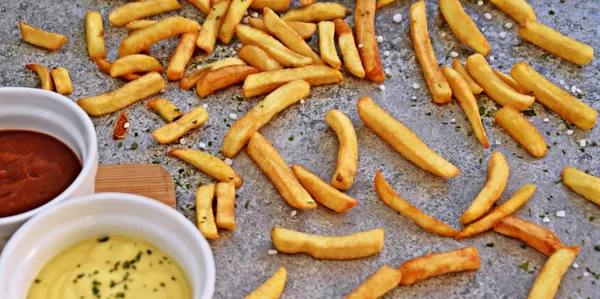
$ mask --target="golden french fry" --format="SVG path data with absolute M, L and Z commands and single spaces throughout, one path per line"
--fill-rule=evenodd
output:
M 192 129 L 198 128 L 202 126 L 208 119 L 208 112 L 201 106 L 199 106 L 186 113 L 176 120 L 159 128 L 152 132 L 152 136 L 153 136 L 155 140 L 162 144 L 169 143 L 176 141 L 185 134 Z
M 265 52 L 276 60 L 285 67 L 301 67 L 306 66 L 312 64 L 313 60 L 309 57 L 303 56 L 286 48 L 274 47 L 270 45 L 263 44 L 261 47 Z
M 376 9 L 379 9 L 388 5 L 391 4 L 397 0 L 380 0 L 377 2 Z
M 235 30 L 235 26 L 239 24 L 244 16 L 244 12 L 245 13 L 252 2 L 252 0 L 231 0 L 231 4 L 230 4 L 226 14 L 225 19 L 220 29 L 218 37 L 220 41 L 225 44 L 229 44 L 233 36 Z
M 247 148 L 247 152 L 250 157 L 259 167 L 283 197 L 287 204 L 294 208 L 303 210 L 316 208 L 318 206 L 306 190 L 302 186 L 297 179 L 292 171 L 278 153 L 276 149 L 271 145 L 269 141 L 257 132 L 255 132 L 250 139 Z
M 469 56 L 465 66 L 469 74 L 483 89 L 490 98 L 502 106 L 510 106 L 520 111 L 527 109 L 535 100 L 534 96 L 524 95 L 519 93 L 499 78 L 493 71 L 484 57 L 479 54 L 474 54 Z
M 481 266 L 477 249 L 473 246 L 469 246 L 460 249 L 418 257 L 404 262 L 400 265 L 399 269 L 402 273 L 402 277 L 400 283 L 401 286 L 411 285 L 429 278 L 446 274 L 473 270 L 477 270 Z
M 50 72 L 55 88 L 57 93 L 64 95 L 68 95 L 72 93 L 73 89 L 71 80 L 69 74 L 68 69 L 61 67 L 56 67 L 58 68 L 53 68 Z
M 125 28 L 132 31 L 146 28 L 156 23 L 158 21 L 152 20 L 135 20 L 130 22 L 125 25 Z
M 289 254 L 304 253 L 318 259 L 346 260 L 366 257 L 377 254 L 382 250 L 384 243 L 384 230 L 380 228 L 351 234 L 342 236 L 327 236 L 304 233 L 280 227 L 274 227 L 271 231 L 271 239 L 274 246 L 278 251 Z
M 357 200 L 343 193 L 331 186 L 314 174 L 308 171 L 307 169 L 300 165 L 293 165 L 292 169 L 300 183 L 318 203 L 334 211 L 339 213 L 347 211 L 354 207 L 358 202 Z
M 119 47 L 119 57 L 123 57 L 128 55 L 140 53 L 142 51 L 149 48 L 154 44 L 162 40 L 189 32 L 198 32 L 202 27 L 195 21 L 182 17 L 176 16 L 174 17 L 168 17 L 161 20 L 146 28 L 138 30 L 132 33 L 122 41 Z
M 197 150 L 183 148 L 169 151 L 169 154 L 182 160 L 190 164 L 210 177 L 225 183 L 232 183 L 237 188 L 243 184 L 243 180 L 233 169 L 233 168 L 220 159 L 208 153 Z
M 180 80 L 183 76 L 186 66 L 193 55 L 196 47 L 196 41 L 198 36 L 198 32 L 189 32 L 181 35 L 180 40 L 172 56 L 169 64 L 167 70 L 167 79 L 170 81 Z
M 580 251 L 580 248 L 576 246 L 571 246 L 559 249 L 549 257 L 539 273 L 529 294 L 527 299 L 543 299 L 554 298 L 563 276 L 568 270 L 573 263 Z
M 216 42 L 216 39 L 222 27 L 222 25 L 225 19 L 225 16 L 230 5 L 230 1 L 223 1 L 214 5 L 210 11 L 203 24 L 196 42 L 196 45 L 203 50 L 208 53 L 212 53 Z
M 261 48 L 285 67 L 299 67 L 309 65 L 314 61 L 311 58 L 303 56 L 289 49 L 276 39 L 263 31 L 244 25 L 236 25 L 236 35 L 241 42 L 245 45 L 253 45 Z
M 498 233 L 511 237 L 519 239 L 544 254 L 548 256 L 552 255 L 557 250 L 565 246 L 555 234 L 549 230 L 535 224 L 513 216 L 507 216 L 494 225 L 493 230 Z
M 335 28 L 335 33 L 338 37 L 338 43 L 341 51 L 345 66 L 350 73 L 360 78 L 365 78 L 365 73 L 359 53 L 358 49 L 357 49 L 353 34 L 352 29 L 344 20 L 339 18 L 334 20 Z
M 310 90 L 310 86 L 306 81 L 300 80 L 294 80 L 276 89 L 253 107 L 249 112 L 240 118 L 233 124 L 224 137 L 222 149 L 222 153 L 225 157 L 232 158 L 239 152 L 250 139 L 255 132 L 256 132 L 278 113 L 295 103 L 308 96 Z
M 600 178 L 587 174 L 573 167 L 565 167 L 562 172 L 562 182 L 568 187 L 578 194 L 599 206 L 600 206 Z
M 319 49 L 321 54 L 321 58 L 328 64 L 332 67 L 338 70 L 341 66 L 341 62 L 337 54 L 334 38 L 335 30 L 335 24 L 331 21 L 322 21 L 318 23 L 319 31 Z
M 477 26 L 468 15 L 464 11 L 462 6 L 459 0 L 440 0 L 439 5 L 441 12 L 451 29 L 457 37 L 458 39 L 483 56 L 487 56 L 490 51 L 490 46 L 488 42 Z
M 441 177 L 447 178 L 454 177 L 460 174 L 460 170 L 432 150 L 416 135 L 411 130 L 395 119 L 380 107 L 369 97 L 363 97 L 358 101 L 357 105 L 359 117 L 365 124 L 368 127 L 406 159 L 421 168 Z
M 348 8 L 340 4 L 331 2 L 319 2 L 313 4 L 300 7 L 290 10 L 283 15 L 282 19 L 286 21 L 297 21 L 314 23 L 322 21 L 326 21 L 333 20 L 337 18 L 345 18 L 347 14 Z
M 312 23 L 293 21 L 286 21 L 287 24 L 301 37 L 306 40 L 312 37 L 317 28 L 316 24 Z M 257 29 L 268 33 L 268 30 L 264 23 L 262 19 L 256 18 L 252 18 L 248 18 L 249 25 Z
M 284 11 L 288 9 L 290 5 L 290 0 L 253 0 L 251 4 L 250 3 L 250 8 L 251 8 L 258 11 L 262 11 L 265 7 L 269 7 L 270 8 L 274 11 L 279 12 Z
M 180 109 L 176 107 L 173 103 L 163 98 L 156 98 L 147 102 L 146 106 L 151 109 L 159 113 L 164 120 L 169 123 L 173 121 L 177 118 L 183 114 Z
M 354 16 L 355 20 L 356 40 L 359 46 L 358 50 L 366 73 L 366 77 L 373 82 L 382 82 L 385 80 L 385 76 L 378 50 L 376 37 L 375 34 L 375 0 L 357 0 Z
M 325 121 L 335 132 L 339 141 L 339 147 L 335 172 L 332 179 L 331 185 L 340 190 L 348 190 L 352 185 L 354 181 L 356 173 L 358 156 L 358 147 L 356 134 L 351 120 L 342 112 L 333 108 L 325 115 Z
M 509 133 L 509 135 L 534 156 L 537 157 L 544 157 L 548 148 L 545 141 L 539 132 L 524 116 L 512 107 L 508 106 L 502 108 L 495 113 L 494 116 L 495 121 L 505 130 Z
M 117 77 L 128 74 L 142 72 L 162 72 L 164 69 L 160 64 L 157 59 L 151 56 L 146 55 L 142 54 L 133 54 L 118 59 L 114 62 L 112 64 L 110 68 L 110 77 Z
M 239 57 L 250 65 L 255 67 L 263 71 L 268 71 L 272 70 L 283 69 L 283 67 L 280 63 L 259 47 L 252 45 L 246 45 L 238 50 L 237 55 Z
M 299 2 L 302 6 L 311 5 L 309 4 L 313 4 L 317 1 L 315 0 L 299 0 Z
M 129 129 L 130 123 L 128 115 L 125 111 L 121 111 L 114 125 L 112 137 L 116 140 L 119 139 L 123 139 L 127 136 Z
M 268 93 L 289 82 L 300 79 L 306 81 L 312 86 L 318 86 L 328 84 L 339 83 L 343 81 L 343 76 L 339 71 L 324 65 L 311 65 L 303 67 L 290 69 L 276 70 L 249 75 L 244 82 L 242 90 L 242 96 L 245 98 L 249 98 Z
M 477 95 L 484 91 L 483 90 L 473 79 L 468 73 L 461 63 L 455 58 L 452 61 L 452 68 L 462 76 L 469 86 L 470 89 L 473 94 Z
M 287 272 L 285 267 L 280 267 L 273 275 L 251 293 L 243 299 L 278 299 L 282 295 L 287 279 Z
M 201 67 L 199 67 L 183 78 L 179 82 L 179 84 L 182 89 L 187 90 L 195 86 L 202 76 L 209 71 L 218 69 L 224 67 L 238 65 L 247 65 L 244 61 L 238 58 L 230 57 L 232 58 L 225 58 L 208 64 Z
M 209 14 L 211 9 L 211 5 L 210 0 L 186 0 L 190 3 L 199 9 L 207 15 Z
M 515 192 L 511 198 L 499 205 L 477 221 L 473 222 L 463 229 L 455 238 L 458 239 L 463 239 L 486 231 L 492 228 L 494 225 L 505 217 L 513 213 L 526 203 L 528 199 L 532 196 L 536 189 L 536 185 L 525 185 Z
M 199 97 L 203 98 L 225 88 L 239 83 L 245 80 L 246 77 L 251 74 L 260 73 L 259 69 L 249 66 L 227 66 L 215 70 L 211 70 L 204 74 L 198 81 L 196 87 L 196 92 Z
M 345 297 L 347 299 L 372 299 L 381 297 L 391 290 L 395 288 L 400 282 L 402 275 L 401 271 L 392 267 L 385 265 L 378 270 L 354 290 L 352 293 Z
M 524 92 L 522 88 L 520 88 L 515 80 L 510 76 L 498 70 L 496 70 L 494 69 L 493 71 L 495 75 L 497 75 L 500 79 L 514 90 L 522 94 L 526 94 L 526 92 Z
M 105 59 L 101 58 L 94 58 L 93 60 L 101 71 L 108 75 L 110 75 L 110 69 L 112 65 L 112 64 Z M 135 73 L 130 73 L 119 77 L 127 81 L 132 81 L 137 79 L 141 77 L 141 75 Z
M 110 12 L 108 18 L 111 25 L 118 27 L 125 25 L 131 21 L 140 19 L 156 15 L 163 13 L 181 9 L 181 6 L 177 0 L 146 0 L 148 1 L 128 3 L 117 7 Z
M 536 15 L 532 7 L 524 0 L 490 0 L 490 2 L 503 11 L 511 17 L 518 23 L 522 23 L 526 20 L 536 20 Z
M 410 6 L 410 26 L 411 36 L 416 55 L 422 70 L 429 90 L 432 96 L 434 103 L 441 104 L 449 103 L 451 100 L 452 92 L 448 83 L 439 68 L 437 60 L 435 56 L 428 31 L 425 2 L 421 0 L 414 3 Z
M 88 11 L 85 16 L 86 34 L 87 47 L 90 58 L 106 58 L 106 52 L 104 40 L 104 35 L 102 17 L 101 13 L 93 11 Z
M 215 222 L 213 211 L 213 201 L 215 194 L 215 184 L 209 184 L 209 185 L 198 187 L 196 194 L 196 207 L 197 225 L 200 231 L 206 239 L 216 239 L 219 237 L 217 228 Z
M 33 71 L 37 74 L 40 79 L 41 85 L 41 89 L 52 91 L 54 91 L 54 86 L 52 78 L 49 71 L 48 72 L 47 68 L 41 65 L 35 64 L 27 64 L 25 68 Z
M 395 211 L 409 218 L 413 221 L 420 227 L 426 231 L 447 237 L 453 237 L 458 234 L 458 231 L 449 226 L 426 214 L 400 197 L 391 187 L 379 171 L 377 171 L 375 178 L 375 188 L 380 199 L 387 205 Z
M 23 41 L 46 49 L 51 51 L 55 51 L 61 48 L 67 41 L 67 37 L 63 35 L 55 33 L 44 31 L 26 23 L 19 21 L 19 25 Z
M 583 130 L 589 130 L 595 125 L 598 115 L 598 111 L 572 96 L 568 92 L 557 86 L 548 80 L 542 75 L 536 71 L 526 62 L 519 62 L 512 67 L 510 74 L 526 94 L 535 94 L 537 101 L 558 114 L 566 120 L 577 126 Z
M 236 227 L 234 212 L 235 200 L 235 187 L 234 183 L 230 182 L 229 183 L 221 182 L 217 183 L 216 190 L 217 210 L 216 215 L 216 223 L 217 227 L 233 231 Z
M 510 170 L 507 162 L 503 155 L 499 152 L 494 152 L 491 157 L 488 165 L 487 176 L 487 181 L 485 185 L 461 217 L 460 220 L 462 224 L 468 224 L 478 219 L 485 214 L 500 197 L 504 190 L 508 180 Z

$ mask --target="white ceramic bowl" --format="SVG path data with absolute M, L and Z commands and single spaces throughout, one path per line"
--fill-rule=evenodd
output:
M 30 287 L 37 274 L 48 261 L 65 249 L 84 239 L 107 235 L 127 235 L 142 238 L 164 251 L 177 261 L 186 275 L 193 291 L 193 299 L 209 299 L 213 295 L 215 283 L 215 268 L 213 255 L 208 243 L 195 226 L 188 219 L 171 207 L 157 201 L 137 195 L 120 193 L 97 193 L 97 194 L 74 198 L 44 210 L 22 226 L 7 243 L 0 258 L 0 298 L 10 299 L 25 298 Z
M 0 250 L 4 242 L 3 239 L 8 237 L 29 218 L 43 210 L 70 197 L 93 194 L 95 185 L 95 180 L 98 164 L 98 156 L 96 134 L 93 124 L 87 114 L 76 104 L 71 100 L 59 94 L 45 90 L 28 88 L 0 88 L 0 130 L 16 129 L 37 131 L 51 135 L 66 144 L 75 152 L 82 162 L 82 171 L 68 188 L 58 196 L 47 203 L 35 209 L 13 216 L 0 218 Z

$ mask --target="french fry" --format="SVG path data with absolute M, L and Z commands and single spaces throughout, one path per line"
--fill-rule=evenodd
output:
M 287 24 L 301 37 L 306 40 L 312 37 L 317 28 L 316 24 L 312 23 L 293 21 L 286 21 Z M 268 29 L 264 24 L 264 20 L 257 18 L 248 18 L 249 25 L 255 28 L 268 33 Z
M 263 71 L 267 71 L 274 70 L 283 69 L 283 67 L 280 63 L 259 47 L 252 45 L 246 45 L 238 50 L 237 55 L 239 57 L 250 65 L 255 67 Z
M 366 74 L 366 78 L 374 82 L 382 82 L 385 80 L 385 76 L 378 50 L 376 37 L 375 34 L 375 0 L 357 0 L 354 16 L 355 20 L 356 40 L 359 46 L 359 52 L 364 69 Z
M 508 180 L 510 170 L 507 162 L 503 155 L 499 152 L 494 152 L 491 156 L 488 166 L 487 175 L 487 181 L 485 185 L 475 198 L 471 204 L 463 214 L 460 219 L 462 224 L 468 224 L 478 219 L 485 214 L 500 197 L 504 190 Z
M 550 256 L 557 250 L 565 246 L 555 234 L 549 230 L 535 224 L 513 216 L 507 216 L 493 226 L 493 230 L 498 233 L 521 240 L 530 246 L 536 249 L 545 255 Z
M 253 0 L 251 4 L 250 3 L 250 8 L 251 8 L 258 11 L 262 11 L 265 7 L 269 7 L 270 8 L 274 11 L 279 12 L 284 11 L 288 9 L 290 5 L 290 0 Z
M 289 254 L 304 253 L 318 259 L 344 260 L 355 259 L 371 256 L 377 254 L 382 250 L 384 243 L 384 230 L 380 228 L 351 234 L 342 236 L 327 236 L 304 233 L 280 227 L 274 227 L 271 231 L 271 239 L 274 246 L 278 251 Z
M 508 106 L 502 108 L 495 113 L 494 116 L 495 121 L 505 130 L 509 133 L 509 135 L 534 156 L 539 158 L 545 156 L 548 148 L 545 141 L 539 132 L 524 116 L 512 107 Z
M 230 1 L 223 1 L 214 5 L 210 11 L 203 24 L 196 42 L 196 45 L 201 49 L 208 53 L 212 53 L 216 42 L 216 39 L 222 27 L 222 25 L 225 19 L 225 16 L 230 5 Z
M 484 91 L 483 90 L 473 79 L 468 73 L 464 67 L 458 60 L 458 59 L 454 58 L 452 61 L 452 68 L 462 76 L 469 86 L 470 90 L 475 95 L 477 95 Z
M 454 177 L 460 174 L 460 170 L 428 147 L 419 137 L 377 105 L 370 97 L 363 97 L 358 101 L 357 105 L 359 117 L 365 124 L 368 127 L 406 159 L 421 168 L 441 177 L 446 178 Z
M 216 223 L 217 227 L 233 231 L 236 227 L 234 212 L 235 200 L 235 184 L 231 182 L 227 183 L 221 182 L 217 183 L 216 190 L 217 209 L 216 216 Z
M 41 84 L 41 89 L 52 91 L 54 91 L 54 86 L 52 78 L 49 71 L 48 72 L 47 68 L 41 65 L 35 64 L 27 64 L 25 68 L 34 71 L 38 76 L 40 80 Z
M 439 68 L 437 60 L 435 56 L 428 31 L 426 10 L 424 1 L 417 1 L 410 6 L 410 26 L 411 36 L 416 55 L 422 70 L 429 90 L 432 96 L 434 103 L 441 104 L 449 103 L 451 100 L 452 92 L 448 83 Z
M 215 184 L 209 184 L 198 188 L 196 194 L 196 207 L 197 225 L 200 231 L 205 238 L 210 239 L 216 239 L 219 237 L 217 228 L 215 222 L 213 211 L 213 201 L 215 194 Z
M 110 12 L 108 18 L 111 25 L 118 27 L 125 25 L 131 21 L 141 19 L 159 14 L 181 9 L 181 6 L 177 0 L 148 0 L 141 2 L 130 2 L 117 7 Z
M 529 66 L 527 62 L 519 62 L 512 67 L 510 74 L 526 94 L 535 94 L 537 101 L 558 114 L 566 120 L 572 123 L 583 130 L 589 130 L 594 126 L 598 117 L 598 111 L 572 96 L 568 92 L 557 86 L 548 80 L 542 75 Z
M 365 299 L 378 298 L 384 295 L 388 292 L 396 287 L 400 282 L 402 275 L 401 271 L 392 267 L 385 265 L 378 270 L 354 290 L 352 293 L 345 297 L 347 299 Z
M 388 5 L 391 4 L 397 0 L 378 0 L 377 2 L 376 9 L 379 9 Z
M 112 65 L 113 64 L 109 62 L 105 59 L 99 58 L 94 58 L 93 60 L 98 67 L 101 71 L 108 75 L 110 75 L 110 69 Z M 130 73 L 132 74 L 127 74 L 120 77 L 120 78 L 125 80 L 128 81 L 132 81 L 141 77 L 141 75 L 134 73 Z
M 252 292 L 243 299 L 278 299 L 282 295 L 287 279 L 287 272 L 285 267 L 280 267 L 275 273 L 262 284 Z
M 306 66 L 312 64 L 313 60 L 309 57 L 303 56 L 286 48 L 274 47 L 270 45 L 263 44 L 261 47 L 265 52 L 279 62 L 285 67 L 301 67 Z
M 210 177 L 224 183 L 232 183 L 237 188 L 243 184 L 243 180 L 233 169 L 233 168 L 220 159 L 208 153 L 197 150 L 183 148 L 169 151 L 169 155 L 176 157 L 193 166 Z
M 130 123 L 128 115 L 125 111 L 121 111 L 123 112 L 120 112 L 118 117 L 114 125 L 112 136 L 114 140 L 120 139 L 124 139 L 127 135 L 129 130 Z
M 152 20 L 135 20 L 130 22 L 125 25 L 125 28 L 132 31 L 146 28 L 156 23 L 158 21 Z
M 365 73 L 359 53 L 358 49 L 357 49 L 353 34 L 352 29 L 344 20 L 339 18 L 334 20 L 335 28 L 335 33 L 338 37 L 338 42 L 340 49 L 344 62 L 345 67 L 350 73 L 359 78 L 365 78 Z
M 319 31 L 319 48 L 321 55 L 322 60 L 324 61 L 332 67 L 338 70 L 341 66 L 341 62 L 337 54 L 334 38 L 335 30 L 335 24 L 331 21 L 322 21 L 318 23 Z
M 247 65 L 244 61 L 238 58 L 231 57 L 229 58 L 225 58 L 208 64 L 198 68 L 193 71 L 185 77 L 180 80 L 179 83 L 180 87 L 185 90 L 188 90 L 197 85 L 197 83 L 200 79 L 205 73 L 211 70 L 215 70 L 223 67 L 237 65 Z
M 487 139 L 486 133 L 482 123 L 481 118 L 476 100 L 468 84 L 461 75 L 452 68 L 444 65 L 441 70 L 451 89 L 452 93 L 459 103 L 462 109 L 465 113 L 470 123 L 476 138 L 483 147 L 489 148 L 489 143 Z
M 313 4 L 317 1 L 315 0 L 299 0 L 299 2 L 302 6 L 311 5 L 309 4 Z
M 350 119 L 342 112 L 333 108 L 325 115 L 325 121 L 335 132 L 339 141 L 339 146 L 337 158 L 336 167 L 331 183 L 332 186 L 340 190 L 348 190 L 352 185 L 354 181 L 356 173 L 358 156 L 358 148 L 357 139 L 354 127 Z
M 317 208 L 316 203 L 298 181 L 294 174 L 269 141 L 257 132 L 255 132 L 250 139 L 247 148 L 247 152 L 250 157 L 258 166 L 280 193 L 288 205 L 294 208 L 304 210 Z
M 447 237 L 453 237 L 458 234 L 458 231 L 449 226 L 426 214 L 400 197 L 391 187 L 379 171 L 377 171 L 375 178 L 375 188 L 380 199 L 387 205 L 395 211 L 409 218 L 413 221 L 420 227 L 426 231 Z
M 252 0 L 232 0 L 228 10 L 218 36 L 219 40 L 225 44 L 229 44 L 235 32 L 235 26 L 239 24 L 244 16 L 244 14 L 252 2 Z M 264 9 L 269 9 L 268 7 Z
M 343 76 L 339 71 L 324 65 L 311 65 L 304 67 L 263 72 L 257 74 L 249 75 L 244 82 L 242 90 L 242 96 L 245 98 L 249 98 L 268 93 L 289 82 L 300 79 L 306 81 L 312 86 L 318 86 L 328 84 L 339 83 L 343 81 Z
M 190 3 L 199 9 L 207 15 L 209 14 L 211 9 L 211 5 L 210 0 L 186 0 Z
M 128 55 L 140 53 L 145 49 L 149 48 L 154 44 L 162 40 L 189 32 L 198 32 L 202 27 L 195 21 L 182 17 L 177 16 L 173 17 L 167 17 L 146 28 L 133 32 L 121 42 L 118 52 L 120 58 Z
M 600 206 L 600 178 L 587 174 L 573 167 L 565 167 L 562 172 L 562 182 L 568 187 L 578 194 L 599 206 Z
M 55 33 L 44 31 L 26 23 L 19 21 L 19 25 L 23 41 L 46 49 L 51 51 L 55 51 L 61 48 L 67 41 L 67 37 L 63 35 Z
M 357 200 L 343 193 L 331 186 L 314 174 L 309 171 L 301 165 L 293 165 L 292 169 L 298 180 L 301 184 L 318 203 L 338 213 L 345 212 L 353 208 L 358 202 Z
M 110 77 L 117 77 L 122 76 L 128 74 L 142 72 L 162 72 L 164 69 L 160 64 L 157 59 L 151 56 L 146 55 L 142 54 L 133 54 L 118 59 L 114 62 L 112 64 L 110 68 Z
M 180 109 L 176 107 L 173 103 L 163 98 L 155 98 L 147 102 L 146 106 L 151 109 L 159 113 L 164 120 L 169 123 L 180 117 L 183 113 Z
M 58 68 L 53 68 L 50 72 L 57 94 L 58 93 L 62 95 L 68 95 L 72 93 L 73 89 L 71 80 L 69 74 L 68 69 L 61 67 L 56 67 Z
M 414 284 L 429 278 L 446 274 L 467 271 L 476 270 L 481 266 L 477 249 L 473 245 L 459 249 L 441 253 L 437 253 L 419 257 L 406 261 L 400 265 L 399 269 L 402 273 L 400 285 L 404 286 Z
M 201 99 L 220 90 L 239 83 L 245 80 L 246 77 L 251 74 L 260 73 L 259 69 L 249 66 L 227 66 L 215 70 L 211 70 L 204 74 L 198 81 L 196 87 L 196 92 Z
M 186 66 L 193 55 L 196 47 L 196 41 L 198 36 L 198 32 L 189 32 L 181 35 L 180 40 L 172 56 L 167 69 L 167 80 L 172 81 L 180 80 L 183 76 Z
M 498 70 L 496 70 L 494 69 L 493 71 L 495 75 L 497 75 L 500 79 L 514 90 L 522 94 L 526 94 L 523 89 L 519 87 L 516 81 L 510 76 Z
M 580 248 L 576 246 L 571 246 L 559 249 L 549 257 L 539 273 L 529 294 L 527 299 L 543 299 L 554 298 L 563 276 L 568 270 L 579 253 L 580 252 Z
M 300 80 L 294 80 L 276 89 L 253 107 L 249 112 L 240 118 L 233 124 L 224 137 L 222 149 L 222 153 L 225 157 L 232 158 L 239 152 L 250 139 L 255 132 L 256 132 L 278 113 L 309 95 L 310 86 L 306 81 Z
M 535 100 L 534 96 L 524 95 L 519 93 L 499 78 L 493 71 L 484 57 L 479 54 L 474 54 L 469 56 L 465 66 L 469 74 L 483 89 L 490 98 L 502 106 L 510 106 L 520 111 L 527 109 Z
M 88 11 L 85 17 L 86 33 L 86 37 L 88 53 L 91 59 L 98 58 L 106 58 L 106 51 L 105 47 L 102 17 L 101 13 L 93 11 Z
M 490 0 L 490 2 L 503 11 L 511 17 L 518 23 L 522 23 L 526 20 L 536 20 L 536 15 L 532 7 L 524 0 Z
M 461 41 L 478 53 L 484 56 L 488 55 L 490 51 L 490 46 L 488 42 L 477 26 L 465 12 L 459 0 L 440 0 L 439 5 L 441 12 L 451 29 L 460 41 Z
M 282 18 L 285 21 L 298 21 L 305 22 L 314 23 L 322 21 L 328 21 L 333 20 L 337 18 L 345 18 L 347 14 L 348 8 L 340 4 L 331 2 L 320 2 L 300 7 L 290 10 L 283 15 Z
M 208 119 L 208 112 L 201 106 L 199 106 L 186 113 L 176 120 L 159 128 L 152 132 L 152 136 L 153 136 L 155 140 L 162 144 L 169 143 L 176 141 L 185 134 L 192 129 L 198 128 L 202 126 Z
M 471 223 L 455 236 L 456 239 L 464 239 L 491 229 L 494 225 L 505 217 L 513 213 L 526 203 L 528 199 L 532 196 L 536 189 L 536 185 L 525 185 L 514 193 L 511 198 L 499 205 L 477 221 Z

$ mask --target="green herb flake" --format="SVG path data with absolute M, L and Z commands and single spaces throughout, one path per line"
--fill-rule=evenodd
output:
M 135 150 L 139 147 L 138 143 L 136 143 L 134 142 L 131 146 L 130 150 L 131 148 L 131 150 Z
M 288 138 L 289 141 L 293 141 L 294 140 L 294 136 L 293 135 Z
M 528 272 L 529 270 L 529 261 L 527 261 L 523 263 L 518 266 L 520 269 L 524 269 L 523 270 Z
M 537 115 L 535 111 L 531 108 L 530 109 L 524 110 L 523 113 L 525 116 L 530 116 L 528 117 L 535 116 Z
M 555 11 L 554 10 L 550 10 L 549 13 L 551 15 L 555 15 Z
M 496 245 L 495 244 L 494 242 L 489 242 L 491 243 L 487 243 L 486 246 L 492 248 Z
M 120 148 L 124 145 L 123 144 L 122 142 L 118 142 L 117 145 L 118 148 Z
M 105 242 L 109 240 L 109 237 L 107 236 L 99 238 L 96 240 L 100 243 L 101 243 Z

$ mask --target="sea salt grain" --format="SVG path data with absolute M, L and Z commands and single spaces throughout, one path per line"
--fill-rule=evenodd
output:
M 125 123 L 123 127 L 127 129 L 128 128 L 130 127 L 130 123 Z
M 295 210 L 293 210 L 290 215 L 293 217 L 297 215 L 297 211 Z
M 227 158 L 223 161 L 228 165 L 232 165 L 233 161 L 229 158 Z
M 277 250 L 268 250 L 268 255 L 275 255 L 279 252 Z
M 506 36 L 506 32 L 501 32 L 499 35 L 499 37 L 504 39 Z
M 384 85 L 380 85 L 379 88 L 381 91 L 385 91 L 385 86 Z
M 384 39 L 383 36 L 377 36 L 377 38 L 376 38 L 378 43 L 382 43 Z
M 229 116 L 229 118 L 234 119 L 232 120 L 237 120 L 238 116 L 238 115 L 234 113 L 230 113 Z
M 573 94 L 574 93 L 577 91 L 577 88 L 574 84 L 573 86 L 571 86 L 570 90 Z
M 451 57 L 455 58 L 459 56 L 459 54 L 457 52 L 453 51 L 451 51 L 450 54 Z
M 301 104 L 304 104 L 305 102 L 304 98 L 303 100 L 302 98 L 300 101 Z
M 570 136 L 573 135 L 574 131 L 572 130 L 568 130 L 567 129 L 566 134 Z
M 557 211 L 556 214 L 557 217 L 564 218 L 566 215 L 565 211 Z
M 204 107 L 202 108 L 206 108 L 204 109 L 208 108 L 208 105 L 206 104 L 201 105 Z
M 420 84 L 418 83 L 413 83 L 413 88 L 415 89 L 419 89 L 420 88 Z
M 478 1 L 477 4 L 478 6 L 482 6 L 483 5 L 483 1 Z
M 565 83 L 565 81 L 564 80 L 560 80 L 559 83 L 560 85 L 564 85 Z
M 254 18 L 257 18 L 258 17 L 258 13 L 256 12 L 254 12 L 250 15 Z
M 206 149 L 206 144 L 202 142 L 199 143 L 199 148 L 204 149 Z
M 179 142 L 180 144 L 185 145 L 186 144 L 186 140 L 183 138 L 181 138 Z
M 243 25 L 244 24 L 248 24 L 249 22 L 249 21 L 248 17 L 244 17 L 242 20 Z
M 584 272 L 583 275 L 585 277 L 589 277 L 590 275 L 590 273 L 588 272 Z
M 585 147 L 587 143 L 585 139 L 583 139 L 579 141 L 580 147 Z
M 412 96 L 411 98 L 412 100 L 416 100 L 418 98 L 416 96 Z
M 550 121 L 549 118 L 545 118 L 544 117 L 543 122 L 548 123 Z
M 397 15 L 396 13 L 393 17 L 393 21 L 396 23 L 400 23 L 402 20 L 402 16 L 399 12 Z
M 492 17 L 493 16 L 489 13 L 485 13 L 484 15 L 485 19 L 490 20 Z
M 454 119 L 453 117 L 450 121 L 451 123 L 455 123 L 456 121 L 455 117 Z
M 577 269 L 578 267 L 579 269 L 579 265 L 577 263 L 573 263 L 573 268 Z
M 501 141 L 497 140 L 495 140 L 495 144 L 497 145 L 501 145 Z
M 361 42 L 358 46 L 360 48 L 362 48 L 364 46 Z
M 542 221 L 545 223 L 549 223 L 550 221 L 551 220 L 547 217 L 544 217 Z
M 508 29 L 512 28 L 513 24 L 514 23 L 509 22 L 507 23 L 503 26 L 507 29 Z
M 383 55 L 385 56 L 383 57 L 386 57 L 390 56 L 390 51 L 384 51 Z
M 495 58 L 492 54 L 489 58 L 490 61 L 494 61 L 495 59 Z

